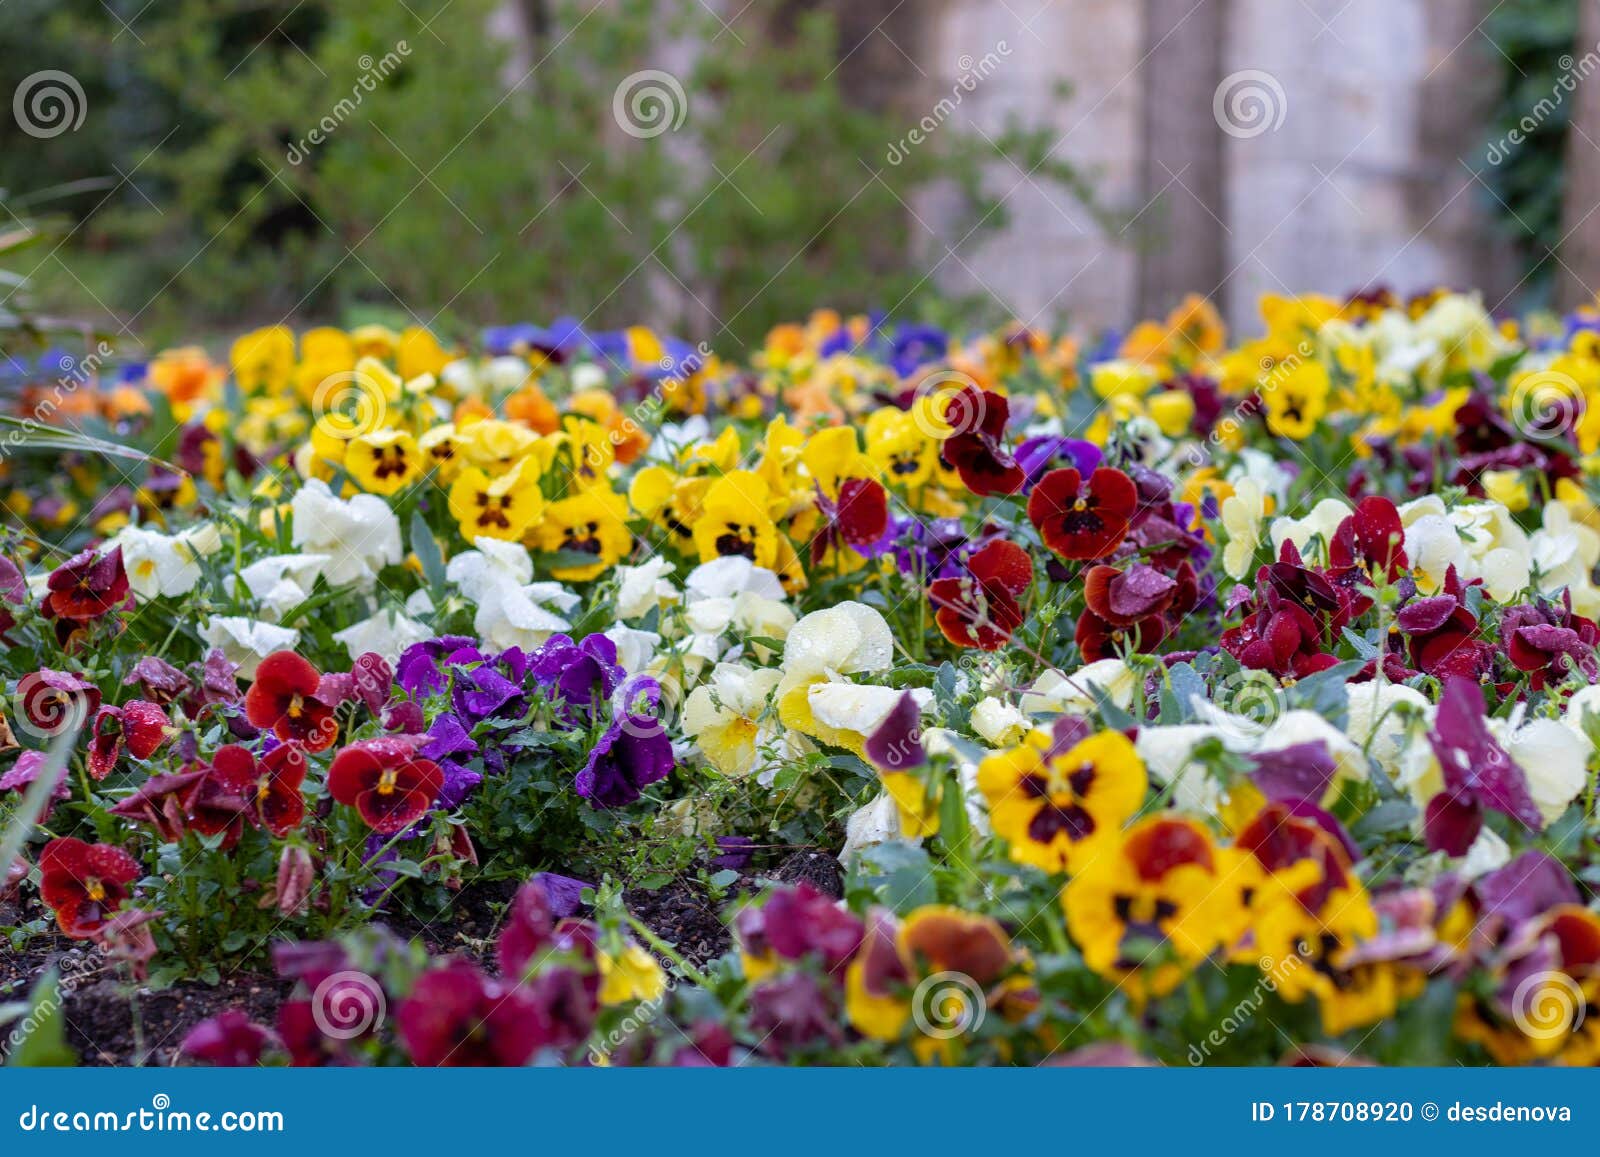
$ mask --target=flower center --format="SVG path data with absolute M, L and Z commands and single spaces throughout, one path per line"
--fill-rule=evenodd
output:
M 387 796 L 393 794 L 396 789 L 397 769 L 387 767 L 381 774 L 377 786 L 377 793 L 381 796 Z
M 98 903 L 104 901 L 106 894 L 104 886 L 98 878 L 90 878 L 86 883 L 85 891 L 90 900 Z

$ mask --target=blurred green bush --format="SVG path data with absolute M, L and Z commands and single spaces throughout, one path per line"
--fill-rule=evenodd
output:
M 957 238 L 1003 226 L 1005 209 L 983 188 L 985 167 L 999 154 L 1090 201 L 1082 176 L 1048 155 L 1053 135 L 1019 124 L 992 138 L 943 125 L 894 165 L 885 156 L 926 109 L 897 114 L 855 107 L 844 98 L 833 21 L 814 11 L 783 36 L 762 35 L 770 0 L 755 0 L 736 37 L 694 0 L 619 0 L 598 4 L 521 2 L 538 30 L 528 42 L 489 33 L 499 0 L 164 0 L 146 8 L 119 0 L 12 0 L 0 8 L 7 91 L 31 68 L 64 68 L 84 84 L 90 111 L 80 132 L 0 151 L 0 183 L 23 189 L 105 173 L 119 186 L 74 202 L 85 213 L 68 249 L 93 271 L 69 274 L 143 333 L 289 317 L 412 320 L 445 329 L 576 312 L 598 327 L 647 319 L 720 346 L 744 343 L 816 306 L 894 308 L 901 316 L 939 309 L 922 260 L 928 239 L 906 207 L 921 192 L 938 187 L 958 206 Z M 612 103 L 620 82 L 668 57 L 682 60 L 683 126 L 643 140 L 619 129 Z

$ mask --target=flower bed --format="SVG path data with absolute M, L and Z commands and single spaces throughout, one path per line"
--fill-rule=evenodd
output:
M 418 329 L 260 330 L 237 339 L 225 365 L 187 348 L 119 369 L 115 383 L 64 378 L 57 362 L 22 368 L 26 404 L 146 456 L 18 455 L 8 462 L 10 537 L 0 579 L 11 736 L 0 762 L 0 917 L 10 944 L 11 1050 L 18 1058 L 297 1064 L 1164 1063 L 1592 1063 L 1600 1053 L 1600 916 L 1593 910 L 1600 536 L 1600 316 L 1494 321 L 1472 296 L 1265 299 L 1264 336 L 1232 344 L 1204 301 L 1092 346 L 1018 327 L 968 337 L 820 312 L 737 363 L 641 329 L 591 334 L 575 322 L 491 329 L 467 352 Z

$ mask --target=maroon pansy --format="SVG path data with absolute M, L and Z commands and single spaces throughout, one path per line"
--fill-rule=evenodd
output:
M 396 1018 L 399 1038 L 416 1066 L 519 1066 L 527 1063 L 547 1040 L 543 1011 L 525 986 L 493 980 L 469 962 L 453 961 L 423 974 L 399 1007 Z
M 1455 856 L 1465 855 L 1482 828 L 1485 809 L 1497 810 L 1536 832 L 1544 828 L 1543 818 L 1531 795 L 1525 774 L 1489 732 L 1482 691 L 1476 682 L 1457 676 L 1446 679 L 1429 740 L 1440 765 L 1446 787 L 1427 804 L 1424 819 L 1424 834 L 1429 848 Z
M 104 554 L 89 548 L 71 558 L 49 574 L 43 609 L 46 617 L 83 622 L 96 619 L 123 603 L 128 597 L 129 583 L 119 546 Z
M 47 764 L 48 758 L 44 751 L 22 751 L 14 765 L 0 776 L 0 792 L 14 791 L 20 796 L 27 790 Z M 41 824 L 48 821 L 55 802 L 70 798 L 71 792 L 68 786 L 67 768 L 58 769 L 56 785 L 47 799 L 38 820 Z
M 221 1067 L 253 1067 L 260 1064 L 263 1054 L 278 1042 L 272 1031 L 252 1021 L 243 1010 L 229 1009 L 196 1025 L 185 1037 L 178 1048 L 184 1055 Z
M 941 455 L 945 463 L 956 471 L 971 492 L 981 497 L 1014 494 L 1021 488 L 1026 477 L 1005 442 L 1005 430 L 1009 417 L 1009 404 L 1004 396 L 969 385 L 949 396 L 943 419 L 955 431 L 942 442 Z

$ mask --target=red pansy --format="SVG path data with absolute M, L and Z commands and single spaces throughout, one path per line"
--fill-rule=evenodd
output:
M 310 751 L 321 751 L 332 745 L 337 735 L 334 708 L 317 697 L 322 676 L 311 663 L 291 651 L 280 651 L 267 656 L 258 666 L 255 679 L 245 697 L 246 716 L 256 727 L 273 730 L 279 739 L 300 741 Z
M 167 737 L 169 719 L 157 704 L 135 699 L 122 707 L 102 706 L 96 716 L 87 761 L 90 774 L 98 781 L 114 770 L 124 748 L 135 759 L 147 759 L 158 750 Z
M 1027 509 L 1028 517 L 1040 533 L 1046 546 L 1061 558 L 1079 560 L 1099 559 L 1110 555 L 1127 535 L 1139 498 L 1133 481 L 1119 469 L 1100 467 L 1085 481 L 1077 468 L 1069 467 L 1046 473 L 1030 495 Z
M 417 743 L 402 737 L 383 737 L 357 742 L 343 749 L 334 759 L 328 774 L 328 790 L 337 802 L 356 807 L 365 822 L 380 834 L 392 834 L 409 826 L 424 815 L 443 784 L 442 770 L 431 760 L 415 758 Z
M 258 760 L 247 748 L 233 743 L 220 748 L 213 758 L 213 774 L 228 796 L 241 799 L 243 815 L 258 826 L 281 838 L 300 825 L 305 815 L 305 803 L 300 789 L 307 770 L 307 762 L 303 748 L 292 742 L 278 746 Z
M 1018 492 L 1026 478 L 1025 472 L 1015 461 L 1004 440 L 1009 414 L 1008 402 L 1003 396 L 968 385 L 949 397 L 943 419 L 955 431 L 942 442 L 941 453 L 943 460 L 958 473 L 969 490 L 980 496 L 1006 495 Z
M 94 935 L 129 897 L 131 884 L 140 877 L 140 865 L 129 853 L 112 845 L 86 843 L 78 838 L 55 838 L 45 845 L 39 859 L 41 899 L 55 912 L 58 924 L 66 936 L 84 940 Z
M 936 620 L 945 637 L 955 645 L 992 651 L 1005 644 L 1024 619 L 1019 599 L 1032 583 L 1033 565 L 1027 550 L 1003 539 L 994 539 L 967 560 L 965 577 L 935 579 L 928 594 L 936 610 Z

